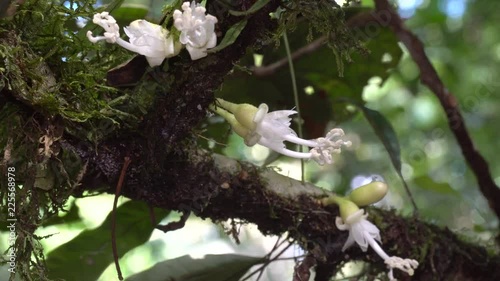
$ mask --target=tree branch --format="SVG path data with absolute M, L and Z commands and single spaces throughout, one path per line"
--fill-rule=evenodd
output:
M 420 74 L 421 82 L 429 88 L 436 96 L 439 100 L 441 105 L 445 111 L 448 120 L 449 126 L 457 141 L 468 165 L 473 172 L 477 180 L 481 192 L 488 202 L 490 207 L 500 219 L 500 190 L 493 180 L 488 164 L 484 158 L 475 147 L 465 125 L 464 120 L 460 112 L 458 101 L 444 85 L 426 54 L 422 42 L 409 30 L 404 25 L 402 20 L 387 0 L 375 0 L 376 8 L 379 13 L 388 14 L 388 23 L 391 28 L 408 50 L 411 56 L 420 69 Z
M 308 183 L 303 183 L 278 174 L 270 169 L 261 168 L 223 156 L 193 149 L 194 147 L 186 147 L 187 154 L 169 154 L 158 165 L 156 171 L 151 171 L 151 161 L 155 162 L 160 159 L 146 159 L 143 154 L 135 154 L 127 175 L 127 182 L 122 191 L 123 195 L 132 199 L 143 201 L 155 207 L 178 210 L 183 212 L 190 211 L 202 218 L 209 218 L 215 222 L 225 221 L 231 218 L 239 218 L 246 222 L 256 223 L 262 233 L 279 235 L 286 232 L 314 257 L 326 275 L 330 275 L 341 267 L 346 260 L 363 260 L 372 264 L 374 272 L 382 272 L 386 270 L 382 260 L 370 249 L 366 254 L 356 247 L 350 248 L 345 254 L 341 254 L 341 248 L 347 238 L 347 233 L 339 232 L 334 223 L 338 210 L 334 207 L 323 207 L 317 201 L 329 193 Z M 414 218 L 403 218 L 390 211 L 369 209 L 370 217 L 380 228 L 383 240 L 383 247 L 391 255 L 397 255 L 417 259 L 420 264 L 412 280 L 500 280 L 500 257 L 488 255 L 486 249 L 461 241 L 452 232 L 420 221 Z M 73 147 L 68 143 L 64 143 L 65 148 L 81 152 L 90 163 L 120 163 L 125 152 L 112 149 L 103 151 L 96 155 L 82 151 L 81 147 Z M 107 179 L 91 177 L 99 167 L 88 165 L 89 176 L 85 178 L 82 187 L 88 190 L 111 182 L 99 182 Z M 125 145 L 135 151 L 147 150 L 140 141 L 130 140 Z M 405 280 L 404 274 L 396 273 L 399 280 Z
M 359 35 L 360 28 L 372 23 L 377 22 L 377 16 L 372 12 L 363 12 L 350 17 L 346 22 L 347 26 L 355 36 Z M 279 70 L 284 67 L 288 65 L 288 57 L 284 57 L 279 60 L 271 64 L 265 66 L 255 67 L 250 68 L 252 74 L 258 77 L 263 77 L 270 76 L 274 74 Z M 322 36 L 317 39 L 293 52 L 292 54 L 292 58 L 294 61 L 314 52 L 324 46 L 327 41 L 327 36 Z
M 252 74 L 258 77 L 270 76 L 276 73 L 280 69 L 288 65 L 288 59 L 289 58 L 285 57 L 273 63 L 266 66 L 256 67 L 251 67 Z M 318 49 L 322 47 L 327 40 L 327 36 L 323 36 L 318 38 L 307 45 L 293 52 L 291 56 L 294 61 L 308 54 L 312 53 Z

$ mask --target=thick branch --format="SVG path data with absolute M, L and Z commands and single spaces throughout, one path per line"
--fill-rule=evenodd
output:
M 266 234 L 282 234 L 286 232 L 311 254 L 323 268 L 336 268 L 346 260 L 362 260 L 370 262 L 378 272 L 385 271 L 385 266 L 380 258 L 371 250 L 365 253 L 355 246 L 342 255 L 341 248 L 347 238 L 347 233 L 338 231 L 333 222 L 339 211 L 335 208 L 325 208 L 317 203 L 317 199 L 326 196 L 326 192 L 310 184 L 300 182 L 278 174 L 271 170 L 260 168 L 219 155 L 215 155 L 202 151 L 184 154 L 170 154 L 158 163 L 157 170 L 151 171 L 150 160 L 139 154 L 133 157 L 122 194 L 134 200 L 140 200 L 157 207 L 182 211 L 191 211 L 199 217 L 211 219 L 215 222 L 224 221 L 230 218 L 238 218 L 258 225 L 260 231 Z M 383 240 L 383 247 L 389 254 L 417 259 L 421 263 L 412 280 L 500 280 L 500 256 L 489 256 L 484 248 L 471 245 L 459 240 L 453 233 L 414 219 L 401 218 L 392 211 L 370 209 L 371 219 L 380 227 Z M 96 155 L 87 154 L 87 161 L 94 163 L 104 161 L 110 165 L 115 161 L 119 164 L 125 152 L 111 149 Z M 93 185 L 102 186 L 101 178 L 93 178 L 96 167 L 88 166 L 89 175 L 82 186 L 88 189 Z M 146 148 L 136 141 L 131 141 L 125 145 L 139 151 Z M 405 280 L 404 274 L 397 273 L 399 280 Z
M 460 112 L 457 99 L 450 93 L 441 80 L 426 54 L 422 42 L 409 30 L 404 25 L 402 20 L 387 0 L 375 0 L 377 11 L 381 14 L 389 14 L 388 23 L 391 28 L 408 50 L 413 59 L 420 69 L 420 76 L 422 83 L 428 87 L 436 96 L 439 100 L 441 105 L 445 111 L 451 131 L 452 131 L 469 166 L 475 175 L 481 192 L 487 200 L 491 209 L 495 212 L 498 218 L 500 218 L 500 190 L 492 178 L 488 164 L 484 158 L 475 147 L 465 125 L 463 117 Z

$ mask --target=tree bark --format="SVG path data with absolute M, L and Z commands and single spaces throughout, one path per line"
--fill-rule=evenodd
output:
M 339 231 L 335 226 L 335 217 L 339 215 L 337 207 L 323 207 L 318 203 L 318 199 L 328 195 L 329 193 L 309 183 L 303 183 L 278 174 L 269 168 L 261 168 L 220 155 L 197 149 L 193 145 L 183 153 L 165 155 L 161 161 L 154 159 L 157 164 L 154 171 L 150 170 L 151 160 L 141 153 L 131 154 L 133 158 L 128 171 L 126 183 L 121 191 L 123 195 L 134 200 L 140 200 L 156 207 L 182 211 L 190 211 L 202 218 L 208 218 L 215 222 L 219 222 L 234 218 L 258 225 L 260 231 L 267 235 L 280 235 L 287 232 L 291 238 L 304 248 L 316 259 L 319 268 L 328 271 L 320 280 L 326 280 L 347 261 L 362 260 L 370 263 L 373 267 L 370 275 L 385 271 L 385 266 L 381 258 L 370 249 L 365 254 L 357 247 L 352 247 L 342 254 L 341 249 L 347 238 L 347 233 Z M 489 254 L 486 248 L 463 241 L 448 229 L 443 229 L 415 218 L 405 218 L 400 216 L 393 210 L 384 210 L 369 208 L 370 219 L 380 228 L 383 242 L 382 247 L 391 255 L 416 259 L 420 264 L 411 280 L 496 280 L 500 278 L 500 256 Z M 122 150 L 108 149 L 113 146 L 107 144 L 107 151 L 101 151 L 98 156 L 76 148 L 92 165 L 88 166 L 89 176 L 84 180 L 80 191 L 92 189 L 92 186 L 114 186 L 118 172 L 111 173 L 109 177 L 89 178 L 101 169 L 94 164 L 121 167 L 126 151 Z M 118 147 L 134 147 L 133 151 L 148 150 L 144 147 L 140 148 L 136 138 L 132 144 Z M 409 280 L 408 276 L 395 270 L 395 276 L 400 280 Z M 94 184 L 86 184 L 87 179 Z

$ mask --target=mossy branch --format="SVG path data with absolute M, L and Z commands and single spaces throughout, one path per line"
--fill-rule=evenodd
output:
M 215 222 L 224 221 L 231 218 L 238 218 L 243 221 L 257 224 L 261 233 L 280 235 L 286 232 L 315 258 L 318 264 L 318 270 L 330 269 L 323 279 L 315 280 L 326 280 L 347 261 L 360 260 L 370 262 L 370 275 L 375 276 L 386 270 L 383 262 L 372 249 L 365 253 L 356 247 L 348 249 L 345 254 L 340 251 L 348 236 L 335 227 L 335 218 L 339 214 L 336 206 L 323 207 L 317 200 L 331 194 L 309 183 L 303 183 L 278 174 L 271 169 L 261 168 L 220 155 L 198 150 L 192 150 L 185 154 L 170 154 L 157 164 L 155 172 L 146 174 L 144 170 L 152 168 L 150 163 L 159 159 L 146 159 L 141 155 L 136 155 L 127 174 L 127 180 L 122 193 L 125 197 L 146 202 L 152 206 L 183 211 L 190 211 L 202 218 L 209 218 Z M 418 260 L 420 265 L 411 280 L 495 280 L 500 278 L 500 256 L 491 254 L 484 248 L 464 241 L 447 229 L 443 229 L 414 218 L 404 218 L 391 211 L 369 208 L 370 220 L 374 221 L 381 230 L 383 247 L 391 255 L 404 256 Z M 123 156 L 113 149 L 111 152 L 92 156 L 94 163 L 119 163 Z M 91 188 L 91 186 L 112 185 L 114 180 L 105 183 L 90 177 L 82 190 Z M 126 145 L 140 152 L 140 144 L 136 142 Z M 395 276 L 400 280 L 405 280 L 406 276 L 403 274 Z M 91 167 L 94 172 L 97 167 Z

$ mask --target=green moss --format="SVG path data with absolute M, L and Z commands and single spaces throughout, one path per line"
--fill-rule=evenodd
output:
M 0 168 L 15 167 L 17 181 L 16 198 L 17 238 L 15 246 L 17 250 L 17 271 L 22 280 L 46 280 L 43 251 L 40 246 L 40 238 L 34 235 L 35 230 L 47 219 L 63 211 L 67 200 L 79 183 L 87 165 L 75 153 L 65 149 L 58 141 L 64 135 L 72 135 L 74 140 L 92 143 L 96 146 L 105 139 L 115 135 L 118 129 L 135 130 L 157 95 L 158 83 L 146 79 L 125 89 L 118 89 L 106 85 L 106 77 L 109 70 L 135 55 L 112 44 L 93 44 L 86 39 L 85 32 L 90 29 L 101 32 L 91 23 L 81 30 L 76 25 L 77 18 L 91 19 L 96 10 L 93 6 L 96 1 L 74 1 L 79 6 L 75 11 L 62 6 L 63 1 L 32 0 L 19 7 L 13 18 L 0 18 L 0 137 Z M 2 186 L 0 193 L 2 214 L 7 214 L 7 191 Z M 7 183 L 5 175 L 1 172 L 0 183 Z
M 0 62 L 1 82 L 15 98 L 36 109 L 46 116 L 61 116 L 68 133 L 85 131 L 85 134 L 77 134 L 78 137 L 98 144 L 102 139 L 112 135 L 116 128 L 134 128 L 147 110 L 155 93 L 151 88 L 140 85 L 132 90 L 122 91 L 106 86 L 106 74 L 112 68 L 135 55 L 114 45 L 105 43 L 93 44 L 86 39 L 86 30 L 100 30 L 91 22 L 82 29 L 77 28 L 77 18 L 91 19 L 97 11 L 93 7 L 94 1 L 74 2 L 79 5 L 75 11 L 58 4 L 37 0 L 31 1 L 20 7 L 12 20 L 4 19 L 0 22 L 0 53 L 3 63 Z M 103 124 L 107 130 L 103 133 Z

